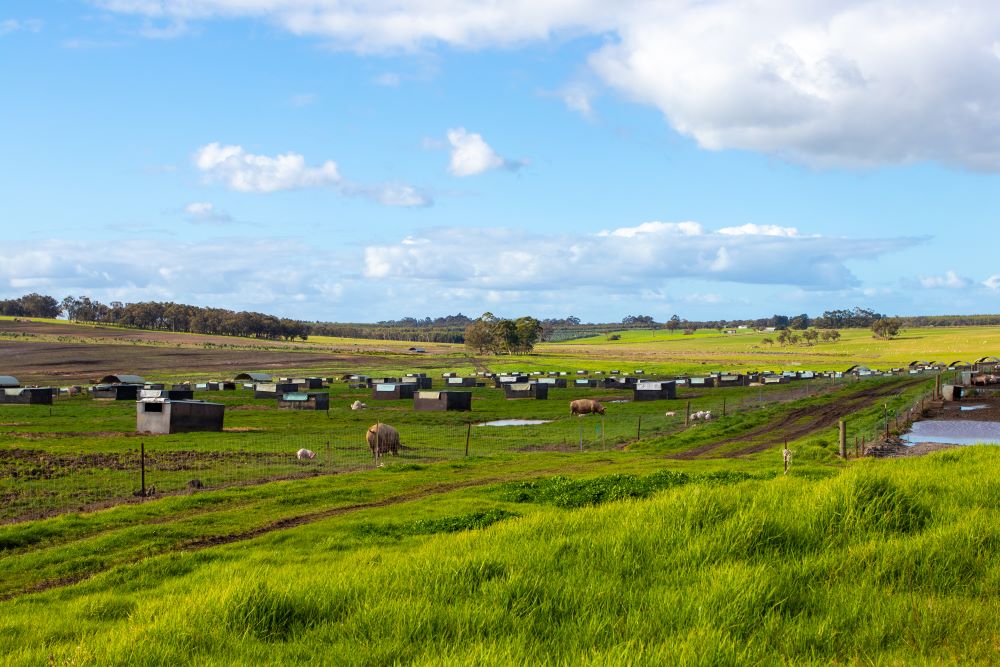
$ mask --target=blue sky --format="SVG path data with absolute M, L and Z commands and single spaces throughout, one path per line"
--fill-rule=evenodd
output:
M 1000 313 L 1000 233 L 1000 12 L 988 1 L 890 1 L 658 0 L 472 3 L 449 0 L 67 0 L 49 3 L 9 0 L 0 6 L 0 131 L 4 155 L 0 184 L 0 299 L 37 291 L 57 296 L 85 294 L 105 301 L 168 300 L 322 320 L 369 321 L 460 312 L 616 321 L 629 314 L 700 319 L 756 317 L 862 306 L 891 314 Z

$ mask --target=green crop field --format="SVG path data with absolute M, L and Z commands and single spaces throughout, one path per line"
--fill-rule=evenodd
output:
M 196 393 L 226 406 L 225 432 L 159 436 L 135 434 L 135 403 L 60 397 L 50 406 L 0 406 L 0 664 L 36 664 L 571 664 L 976 663 L 995 659 L 999 628 L 995 593 L 1000 571 L 996 548 L 1000 453 L 989 447 L 963 447 L 916 458 L 884 460 L 856 457 L 855 445 L 907 428 L 934 386 L 934 375 L 802 380 L 783 385 L 680 390 L 676 400 L 633 402 L 625 389 L 550 388 L 549 400 L 508 400 L 494 387 L 473 388 L 473 412 L 414 412 L 409 401 L 380 401 L 338 379 L 329 385 L 330 412 L 286 411 L 246 390 Z M 157 332 L 126 332 L 116 340 L 102 330 L 55 323 L 62 341 L 6 336 L 0 344 L 44 378 L 37 351 L 57 342 L 79 358 L 94 347 L 107 372 L 131 370 L 121 361 L 164 349 L 147 380 L 225 377 L 236 369 L 319 374 L 427 372 L 441 388 L 440 371 L 643 370 L 652 375 L 746 368 L 841 370 L 857 362 L 885 369 L 914 361 L 971 360 L 998 352 L 992 328 L 906 331 L 897 341 L 875 341 L 865 332 L 846 332 L 837 344 L 764 350 L 757 334 L 639 332 L 540 346 L 534 355 L 476 359 L 457 346 L 431 345 L 425 355 L 375 341 L 352 341 L 349 356 L 341 339 L 313 341 L 302 350 L 257 350 L 247 340 L 205 356 L 199 339 L 183 335 L 172 343 Z M 402 452 L 376 462 L 363 439 L 366 427 L 375 421 L 393 424 L 401 433 Z M 606 415 L 569 416 L 568 401 L 584 397 L 604 400 Z M 846 419 L 849 457 L 838 457 L 838 425 Z M 532 426 L 494 427 L 483 423 L 503 419 L 540 420 Z M 712 420 L 686 420 L 685 414 L 708 410 Z M 785 445 L 794 455 L 785 475 L 781 451 Z M 316 451 L 315 459 L 297 460 L 300 446 Z M 357 399 L 369 405 L 359 412 L 348 408 Z

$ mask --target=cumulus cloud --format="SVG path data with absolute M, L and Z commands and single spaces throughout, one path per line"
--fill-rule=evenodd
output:
M 746 235 L 769 236 L 798 237 L 799 234 L 797 229 L 792 227 L 784 227 L 773 225 L 760 225 L 750 223 L 735 227 L 728 227 L 719 229 L 718 233 L 731 236 Z
M 792 285 L 810 289 L 840 289 L 860 284 L 846 263 L 857 260 L 871 260 L 922 242 L 913 238 L 866 239 L 754 234 L 727 234 L 703 229 L 698 223 L 653 222 L 597 234 L 577 236 L 548 236 L 507 229 L 442 228 L 392 244 L 367 246 L 364 253 L 366 277 L 417 280 L 481 290 L 542 290 L 613 286 L 629 288 L 655 287 L 670 279 L 693 279 L 767 285 Z
M 520 163 L 508 160 L 498 155 L 479 133 L 468 132 L 465 128 L 459 127 L 447 131 L 447 140 L 450 147 L 450 155 L 449 172 L 456 176 L 463 177 L 475 175 L 497 169 L 515 169 L 519 167 Z
M 347 196 L 360 196 L 388 206 L 409 207 L 429 206 L 433 203 L 431 197 L 412 185 L 394 183 L 371 185 L 356 183 L 343 179 L 335 162 L 328 160 L 317 166 L 308 166 L 303 155 L 292 152 L 271 156 L 248 153 L 240 145 L 224 145 L 214 142 L 198 148 L 194 157 L 194 164 L 210 182 L 220 182 L 235 191 L 262 193 L 309 188 L 329 188 Z
M 209 179 L 225 183 L 231 189 L 244 192 L 270 192 L 303 188 L 332 186 L 338 184 L 341 179 L 336 163 L 329 160 L 317 167 L 307 167 L 304 156 L 292 152 L 271 156 L 250 154 L 238 145 L 224 145 L 214 142 L 198 149 L 195 155 L 195 164 Z
M 994 274 L 981 283 L 988 288 L 995 291 L 1000 289 L 1000 274 Z
M 810 164 L 859 166 L 932 160 L 982 170 L 1000 170 L 1000 89 L 997 85 L 1000 21 L 994 0 L 910 0 L 903 6 L 896 0 L 759 0 L 714 0 L 710 2 L 627 0 L 611 3 L 594 0 L 566 0 L 540 3 L 527 0 L 485 4 L 451 0 L 206 0 L 101 0 L 104 8 L 159 20 L 196 21 L 217 18 L 250 17 L 270 21 L 296 34 L 314 36 L 355 51 L 413 50 L 444 44 L 471 49 L 515 46 L 566 35 L 594 34 L 606 37 L 606 44 L 590 55 L 588 65 L 603 82 L 633 100 L 658 108 L 673 128 L 710 150 L 739 149 L 758 151 Z M 583 97 L 566 100 L 585 110 Z
M 945 289 L 960 289 L 968 287 L 971 283 L 966 279 L 958 276 L 956 272 L 952 270 L 947 270 L 944 275 L 936 276 L 925 276 L 920 278 L 919 281 L 922 287 L 930 289 L 944 288 Z

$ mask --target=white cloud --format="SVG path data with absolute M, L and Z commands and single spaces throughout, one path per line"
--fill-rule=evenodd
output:
M 465 128 L 460 127 L 447 130 L 447 140 L 450 147 L 450 156 L 449 171 L 454 175 L 461 177 L 476 175 L 492 170 L 504 168 L 511 169 L 517 168 L 520 164 L 505 159 L 496 153 L 486 142 L 480 134 L 468 132 Z
M 992 290 L 1000 290 L 1000 273 L 992 275 L 981 284 Z
M 777 285 L 793 285 L 811 289 L 837 289 L 854 286 L 859 283 L 846 264 L 851 261 L 872 259 L 919 243 L 920 239 L 852 239 L 809 236 L 730 235 L 704 229 L 697 223 L 671 223 L 655 222 L 598 234 L 575 236 L 548 236 L 512 230 L 452 228 L 437 229 L 395 244 L 369 246 L 365 250 L 365 276 L 375 278 L 426 281 L 431 284 L 483 290 L 573 290 L 596 287 L 653 288 L 672 278 Z
M 718 233 L 731 236 L 746 235 L 771 236 L 796 237 L 799 236 L 798 229 L 791 227 L 782 227 L 774 225 L 760 225 L 750 223 L 735 227 L 728 227 L 719 229 Z
M 329 267 L 339 262 L 338 258 L 298 242 L 285 239 L 249 239 L 241 237 L 190 243 L 165 240 L 66 241 L 62 240 L 5 242 L 5 251 L 0 257 L 0 293 L 20 289 L 30 284 L 31 288 L 58 296 L 64 294 L 84 294 L 102 300 L 171 300 L 215 306 L 284 312 L 287 294 L 305 294 L 314 304 L 338 298 L 342 291 L 341 278 L 330 274 Z
M 22 31 L 35 33 L 40 32 L 43 26 L 43 22 L 38 19 L 28 19 L 22 20 L 9 18 L 0 20 L 0 36 L 4 36 L 13 33 Z
M 212 182 L 221 182 L 231 189 L 243 192 L 269 193 L 278 191 L 311 188 L 330 188 L 345 196 L 359 196 L 388 206 L 407 207 L 423 207 L 433 204 L 432 198 L 412 185 L 396 183 L 370 185 L 356 183 L 343 179 L 335 162 L 328 160 L 318 166 L 308 166 L 303 155 L 292 152 L 271 156 L 248 153 L 240 145 L 224 145 L 214 142 L 197 149 L 194 158 L 195 166 Z
M 968 287 L 970 283 L 967 279 L 958 276 L 954 270 L 947 270 L 944 275 L 936 276 L 925 276 L 920 278 L 919 281 L 922 287 L 930 289 L 940 288 L 951 289 L 959 289 Z
M 290 152 L 272 157 L 248 153 L 239 145 L 223 146 L 216 141 L 198 149 L 195 155 L 195 165 L 210 179 L 223 182 L 231 189 L 246 192 L 270 192 L 303 188 L 333 186 L 341 181 L 336 163 L 328 160 L 318 167 L 308 167 L 302 155 Z
M 200 223 L 227 223 L 233 221 L 232 217 L 224 211 L 215 208 L 214 204 L 210 202 L 191 202 L 184 207 L 184 213 L 187 220 L 191 222 Z
M 160 20 L 194 21 L 222 18 L 249 17 L 270 21 L 296 34 L 314 36 L 355 51 L 414 50 L 444 44 L 470 49 L 508 47 L 569 35 L 592 34 L 607 37 L 606 44 L 589 57 L 589 66 L 603 81 L 632 100 L 659 108 L 673 128 L 710 150 L 739 149 L 759 151 L 811 164 L 859 166 L 932 160 L 981 170 L 1000 170 L 1000 89 L 997 85 L 1000 17 L 994 0 L 910 0 L 903 5 L 897 0 L 783 0 L 691 2 L 687 0 L 626 0 L 610 3 L 599 0 L 562 0 L 555 2 L 470 3 L 459 0 L 130 0 L 98 0 L 107 9 Z M 582 96 L 567 101 L 585 110 Z

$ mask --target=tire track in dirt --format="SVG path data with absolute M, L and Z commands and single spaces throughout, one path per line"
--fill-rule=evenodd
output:
M 744 448 L 720 454 L 720 458 L 735 458 L 759 452 L 789 440 L 795 440 L 835 425 L 839 420 L 859 410 L 870 406 L 880 399 L 925 382 L 926 377 L 896 382 L 887 385 L 866 388 L 827 404 L 794 409 L 775 420 L 739 436 L 705 444 L 682 452 L 671 454 L 667 458 L 685 460 L 699 458 L 716 451 L 725 445 L 743 442 L 753 443 Z M 767 440 L 758 443 L 763 437 Z
M 178 552 L 192 552 L 252 539 L 274 532 L 289 529 L 334 517 L 370 509 L 375 509 L 414 501 L 463 489 L 517 480 L 558 472 L 558 468 L 525 474 L 473 479 L 425 487 L 379 500 L 337 507 L 276 520 L 254 528 L 236 533 L 199 538 L 178 542 L 153 554 L 145 554 L 141 557 L 116 561 L 110 565 L 78 574 L 42 581 L 17 590 L 0 593 L 0 602 L 51 589 L 77 584 L 118 566 L 134 564 L 150 558 Z

